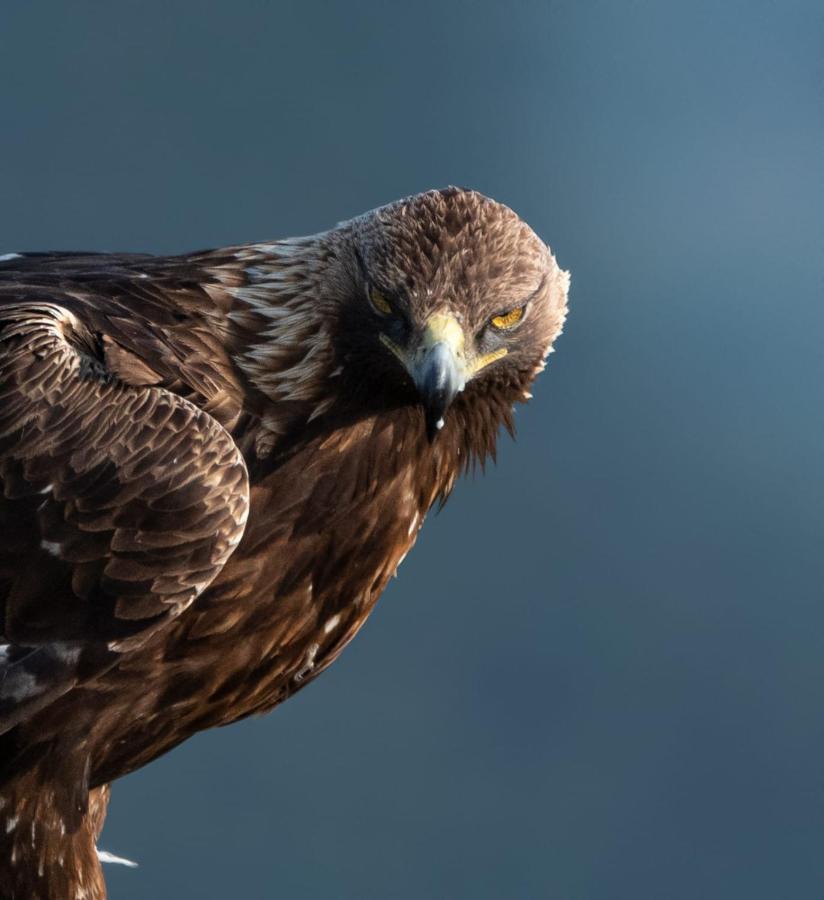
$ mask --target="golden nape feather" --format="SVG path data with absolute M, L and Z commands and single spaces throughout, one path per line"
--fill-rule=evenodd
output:
M 493 454 L 500 427 L 513 431 L 512 406 L 524 400 L 564 322 L 568 280 L 543 242 L 510 209 L 475 192 L 451 188 L 407 198 L 310 237 L 226 248 L 173 257 L 93 254 L 7 254 L 0 258 L 0 814 L 0 899 L 105 898 L 105 887 L 95 844 L 105 813 L 109 783 L 159 756 L 200 730 L 269 710 L 313 680 L 351 641 L 411 546 L 431 506 L 447 497 L 461 471 Z

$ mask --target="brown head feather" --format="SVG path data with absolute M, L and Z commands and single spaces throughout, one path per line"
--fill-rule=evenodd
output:
M 475 374 L 455 403 L 440 444 L 463 454 L 461 466 L 492 454 L 500 425 L 512 431 L 511 405 L 528 399 L 528 386 L 540 371 L 565 318 L 569 275 L 559 268 L 550 250 L 512 210 L 474 191 L 451 188 L 420 194 L 377 209 L 313 237 L 250 246 L 237 254 L 245 263 L 246 283 L 228 289 L 238 305 L 229 315 L 249 337 L 237 359 L 240 368 L 275 405 L 266 417 L 259 451 L 268 453 L 282 436 L 327 414 L 347 418 L 372 415 L 401 406 L 415 407 L 419 399 L 408 374 L 380 340 L 388 324 L 377 319 L 366 298 L 372 285 L 391 297 L 398 314 L 399 340 L 411 340 L 439 310 L 452 314 L 463 327 L 467 343 L 475 342 L 480 356 L 490 338 L 489 319 L 498 313 L 528 303 L 524 320 L 506 342 L 507 354 Z

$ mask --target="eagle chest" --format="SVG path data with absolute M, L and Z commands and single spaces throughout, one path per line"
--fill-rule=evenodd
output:
M 322 446 L 295 456 L 273 473 L 252 485 L 250 513 L 245 536 L 216 580 L 180 620 L 172 654 L 192 662 L 201 646 L 204 651 L 202 673 L 210 682 L 210 702 L 218 721 L 269 709 L 310 682 L 335 659 L 362 626 L 386 584 L 415 541 L 424 517 L 413 466 L 375 462 L 374 454 L 358 454 L 356 445 L 327 457 Z

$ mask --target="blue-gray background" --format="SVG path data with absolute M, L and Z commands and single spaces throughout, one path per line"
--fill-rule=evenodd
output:
M 549 242 L 573 276 L 570 320 L 532 404 L 521 411 L 518 444 L 504 441 L 498 468 L 459 489 L 442 516 L 430 518 L 417 547 L 358 639 L 320 682 L 269 717 L 203 735 L 117 785 L 102 846 L 141 861 L 136 871 L 107 867 L 113 898 L 332 898 L 336 900 L 698 898 L 820 897 L 824 891 L 824 504 L 822 402 L 824 322 L 824 13 L 819 2 L 201 3 L 4 3 L 0 26 L 0 251 L 65 248 L 140 249 L 163 253 L 310 232 L 399 196 L 450 183 L 475 187 L 513 206 Z

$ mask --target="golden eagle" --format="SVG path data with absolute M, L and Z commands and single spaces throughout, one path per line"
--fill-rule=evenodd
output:
M 452 188 L 416 195 L 362 215 L 318 235 L 167 257 L 74 253 L 6 254 L 0 258 L 0 891 L 3 900 L 100 900 L 106 893 L 96 848 L 111 781 L 144 765 L 201 730 L 268 711 L 314 679 L 355 635 L 413 542 L 431 505 L 447 498 L 459 473 L 493 453 L 500 425 L 513 432 L 512 404 L 524 401 L 564 321 L 568 278 L 546 246 L 512 210 L 475 192 Z

